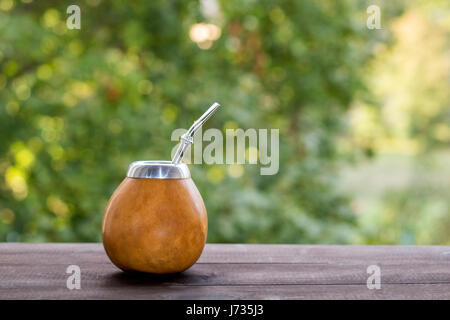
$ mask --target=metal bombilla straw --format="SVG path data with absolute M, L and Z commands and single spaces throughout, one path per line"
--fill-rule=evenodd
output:
M 181 140 L 180 145 L 172 160 L 172 164 L 177 164 L 181 162 L 186 151 L 190 146 L 193 142 L 193 137 L 200 128 L 212 115 L 221 105 L 215 101 L 208 109 L 200 118 L 193 123 L 193 124 L 185 134 L 181 136 Z

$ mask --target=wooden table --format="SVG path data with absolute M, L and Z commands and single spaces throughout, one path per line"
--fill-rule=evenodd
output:
M 232 245 L 208 244 L 198 262 L 188 270 L 180 274 L 160 276 L 152 275 L 137 275 L 124 273 L 111 264 L 105 253 L 101 244 L 40 244 L 0 243 L 0 299 L 450 299 L 450 246 L 350 246 L 298 245 Z M 68 265 L 78 265 L 81 271 L 81 289 L 68 290 L 66 283 L 69 276 L 66 272 Z M 381 273 L 381 288 L 369 290 L 367 286 L 367 268 L 371 265 L 379 266 Z

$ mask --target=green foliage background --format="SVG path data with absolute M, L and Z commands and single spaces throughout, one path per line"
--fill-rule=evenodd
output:
M 205 201 L 209 218 L 208 242 L 287 243 L 332 243 L 383 242 L 383 238 L 374 241 L 373 234 L 366 234 L 352 208 L 350 195 L 342 190 L 337 180 L 339 166 L 347 160 L 360 160 L 375 153 L 374 138 L 352 130 L 347 117 L 348 111 L 357 104 L 374 105 L 383 100 L 385 92 L 374 90 L 367 76 L 369 71 L 376 70 L 377 49 L 382 43 L 387 49 L 395 45 L 389 23 L 406 13 L 410 5 L 402 1 L 381 3 L 384 30 L 366 29 L 368 1 L 220 1 L 220 14 L 207 16 L 198 1 L 97 1 L 76 2 L 81 8 L 81 30 L 68 30 L 66 26 L 66 9 L 74 1 L 24 1 L 0 0 L 0 219 L 0 239 L 10 241 L 100 241 L 103 210 L 109 197 L 124 177 L 128 164 L 135 160 L 154 160 L 169 159 L 174 143 L 169 140 L 173 129 L 187 127 L 215 100 L 224 106 L 205 127 L 228 128 L 280 128 L 280 170 L 276 176 L 260 176 L 258 166 L 245 164 L 242 176 L 233 178 L 228 165 L 196 165 L 191 167 L 191 173 Z M 222 35 L 205 50 L 190 38 L 191 27 L 197 23 L 212 23 L 220 27 Z M 448 97 L 441 97 L 440 111 L 448 109 Z

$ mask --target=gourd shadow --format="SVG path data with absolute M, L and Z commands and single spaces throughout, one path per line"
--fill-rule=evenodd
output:
M 188 282 L 194 276 L 186 271 L 178 273 L 166 274 L 154 274 L 139 272 L 122 271 L 118 271 L 108 275 L 107 280 L 108 285 L 117 286 L 115 285 L 124 286 L 155 286 L 175 284 L 183 284 Z

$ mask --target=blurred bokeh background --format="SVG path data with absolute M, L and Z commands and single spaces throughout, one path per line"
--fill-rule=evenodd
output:
M 209 0 L 199 1 L 62 1 L 0 0 L 0 241 L 101 241 L 101 220 L 107 200 L 124 177 L 129 163 L 135 160 L 168 160 L 175 143 L 169 140 L 173 129 L 187 127 L 215 100 L 224 106 L 205 126 L 217 128 L 280 128 L 280 170 L 276 176 L 260 176 L 258 165 L 191 165 L 191 173 L 205 201 L 209 217 L 208 242 L 371 244 L 450 244 L 450 9 L 448 0 L 370 1 Z M 81 30 L 68 30 L 66 9 L 72 3 L 81 7 Z M 381 29 L 368 30 L 366 24 L 370 4 L 381 8 Z

